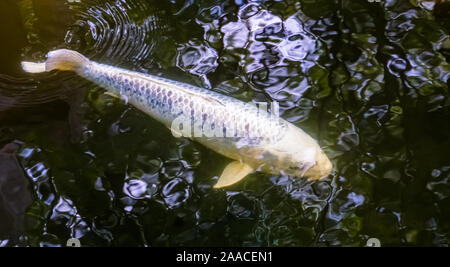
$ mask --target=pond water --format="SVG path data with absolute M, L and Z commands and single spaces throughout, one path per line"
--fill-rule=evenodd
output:
M 377 2 L 361 0 L 246 1 L 180 0 L 70 0 L 64 1 L 2 0 L 0 4 L 0 149 L 0 246 L 65 246 L 68 238 L 78 238 L 83 246 L 364 246 L 369 238 L 378 238 L 383 246 L 448 246 L 450 239 L 450 103 L 449 97 L 450 19 L 446 5 L 434 9 L 431 2 L 392 0 Z M 47 52 L 59 48 L 75 49 L 96 61 L 197 85 L 246 101 L 279 102 L 281 116 L 303 129 L 317 140 L 334 164 L 333 174 L 324 180 L 313 182 L 291 177 L 255 173 L 227 189 L 211 188 L 229 160 L 192 141 L 175 138 L 159 123 L 122 101 L 103 94 L 104 90 L 71 73 L 25 74 L 20 69 L 20 60 L 42 60 Z

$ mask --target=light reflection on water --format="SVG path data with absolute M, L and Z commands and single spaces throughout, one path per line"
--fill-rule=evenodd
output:
M 64 24 L 29 22 L 23 30 L 28 37 L 21 49 L 25 58 L 39 60 L 49 50 L 61 47 L 75 49 L 98 61 L 199 85 L 247 101 L 279 101 L 281 116 L 299 126 L 316 138 L 335 163 L 334 174 L 322 181 L 312 182 L 285 176 L 273 176 L 256 173 L 226 190 L 213 190 L 212 186 L 228 160 L 189 140 L 173 138 L 168 130 L 143 114 L 104 94 L 102 90 L 70 74 L 50 74 L 44 77 L 13 78 L 8 75 L 0 79 L 0 96 L 1 111 L 16 106 L 20 109 L 0 117 L 6 123 L 0 126 L 2 144 L 20 139 L 20 148 L 17 156 L 32 185 L 33 202 L 25 216 L 24 231 L 21 238 L 1 245 L 64 246 L 69 237 L 78 237 L 83 245 L 177 246 L 182 245 L 288 246 L 365 245 L 368 238 L 377 236 L 384 245 L 448 245 L 449 216 L 449 161 L 445 154 L 449 147 L 448 124 L 449 38 L 443 22 L 429 18 L 429 12 L 406 1 L 388 1 L 383 5 L 352 1 L 315 1 L 265 1 L 237 3 L 233 1 L 100 1 L 91 0 L 54 6 L 63 14 L 71 14 Z M 23 9 L 32 12 L 34 7 L 26 0 L 21 2 Z M 27 98 L 22 89 L 35 95 L 40 90 L 42 98 Z M 43 103 L 60 99 L 67 104 L 52 106 Z M 39 28 L 52 29 L 62 34 L 46 35 Z M 45 15 L 41 11 L 22 15 L 34 18 Z M 36 103 L 40 105 L 30 111 L 19 111 Z M 27 124 L 16 123 L 25 116 Z M 69 91 L 76 97 L 66 97 Z

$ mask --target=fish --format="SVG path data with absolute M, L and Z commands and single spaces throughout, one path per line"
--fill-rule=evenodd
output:
M 203 88 L 149 74 L 141 73 L 92 61 L 76 51 L 66 49 L 52 50 L 47 54 L 45 62 L 34 62 L 22 61 L 22 67 L 25 72 L 38 73 L 54 71 L 71 71 L 88 80 L 106 89 L 109 93 L 121 98 L 141 111 L 155 119 L 169 128 L 175 137 L 185 137 L 197 142 L 214 151 L 232 160 L 225 168 L 213 188 L 222 188 L 235 184 L 251 173 L 257 172 L 279 175 L 290 175 L 294 177 L 305 177 L 312 181 L 322 179 L 330 175 L 333 165 L 317 142 L 300 128 L 278 116 L 274 112 L 240 100 Z

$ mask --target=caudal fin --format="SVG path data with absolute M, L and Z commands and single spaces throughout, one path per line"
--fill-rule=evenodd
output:
M 78 72 L 86 65 L 91 61 L 76 51 L 65 49 L 50 51 L 47 55 L 47 60 L 42 63 L 28 62 L 22 61 L 22 67 L 24 71 L 32 73 L 48 72 L 54 70 L 69 71 L 73 71 Z

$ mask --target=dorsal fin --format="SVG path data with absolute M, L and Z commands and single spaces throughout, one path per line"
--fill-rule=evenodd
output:
M 224 106 L 226 105 L 217 99 L 208 96 L 194 90 L 189 90 L 183 86 L 181 85 L 184 83 L 175 83 L 170 81 L 166 81 L 165 79 L 157 77 L 152 77 L 148 75 L 143 75 L 136 73 L 130 73 L 123 73 L 131 78 L 135 77 L 139 79 L 145 79 L 150 81 L 150 82 L 158 84 L 162 86 L 171 87 L 176 87 L 176 89 L 181 91 L 189 95 L 201 98 L 206 101 L 214 104 L 218 104 Z M 188 85 L 185 87 L 191 87 L 195 88 L 196 87 L 192 85 Z

